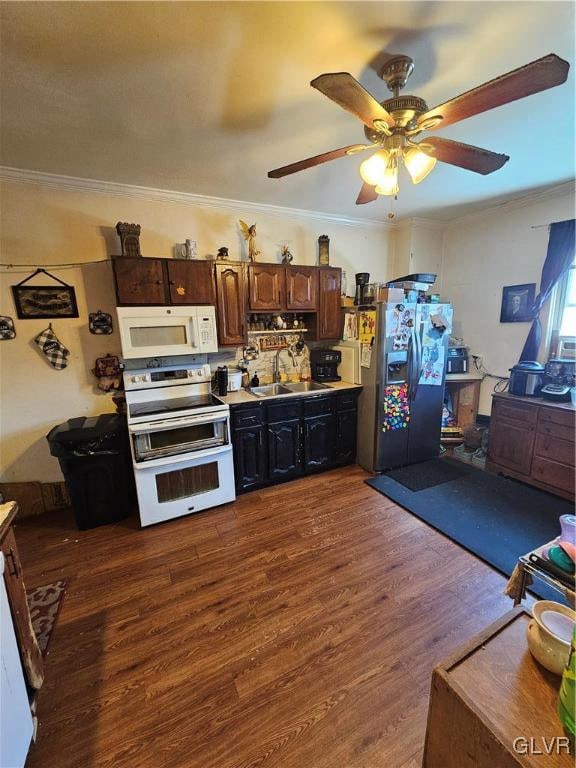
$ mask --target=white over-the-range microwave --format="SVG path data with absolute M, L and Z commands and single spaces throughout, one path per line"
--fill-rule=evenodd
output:
M 217 352 L 218 348 L 215 310 L 213 306 L 197 306 L 141 307 L 117 307 L 117 313 L 123 358 L 127 359 L 198 354 Z

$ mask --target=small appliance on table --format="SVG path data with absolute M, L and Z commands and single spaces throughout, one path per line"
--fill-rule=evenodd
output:
M 235 500 L 235 490 L 232 449 L 229 424 L 229 406 L 211 393 L 211 372 L 208 364 L 201 364 L 124 371 L 129 434 L 141 522 L 145 526 L 202 510 Z

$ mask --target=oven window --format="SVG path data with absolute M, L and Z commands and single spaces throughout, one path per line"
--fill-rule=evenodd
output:
M 163 473 L 156 475 L 156 482 L 158 499 L 160 503 L 173 501 L 216 490 L 219 488 L 218 461 L 187 468 Z
M 180 345 L 186 344 L 186 325 L 168 325 L 170 326 L 130 327 L 130 333 L 131 343 L 134 348 L 142 347 Z
M 211 440 L 215 437 L 215 427 L 214 423 L 193 425 L 162 431 L 149 433 L 150 448 L 153 450 L 169 447 L 193 443 L 198 441 Z

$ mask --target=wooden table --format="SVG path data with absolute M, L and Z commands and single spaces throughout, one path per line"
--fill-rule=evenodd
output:
M 497 621 L 435 669 L 433 673 L 423 766 L 427 768 L 562 768 L 573 768 L 575 762 L 568 752 L 568 743 L 556 710 L 560 678 L 548 672 L 535 661 L 528 650 L 525 630 L 531 616 L 518 607 Z
M 42 657 L 32 625 L 27 601 L 22 569 L 12 525 L 18 510 L 17 503 L 12 501 L 5 504 L 0 504 L 0 548 L 7 563 L 3 575 L 22 662 L 29 684 L 34 689 L 39 689 L 43 682 L 44 674 Z

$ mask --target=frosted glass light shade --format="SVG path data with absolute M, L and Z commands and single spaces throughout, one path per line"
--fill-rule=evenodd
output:
M 388 150 L 382 149 L 360 164 L 360 174 L 363 181 L 372 186 L 379 184 L 383 180 L 390 156 Z
M 415 146 L 405 150 L 403 157 L 405 166 L 412 179 L 414 184 L 418 184 L 432 171 L 436 164 L 437 160 L 433 157 L 427 155 Z
M 380 195 L 395 195 L 399 193 L 398 178 L 398 168 L 396 162 L 390 164 L 385 171 L 384 176 L 379 184 L 375 188 L 376 193 Z

